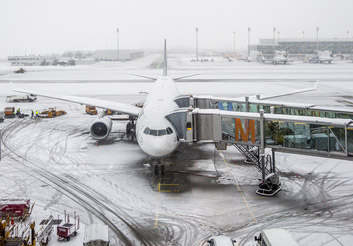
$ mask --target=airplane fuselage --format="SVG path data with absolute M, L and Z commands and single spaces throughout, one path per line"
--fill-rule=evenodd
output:
M 179 94 L 175 83 L 171 77 L 163 76 L 156 80 L 151 90 L 146 99 L 143 107 L 140 113 L 139 113 L 136 125 L 136 136 L 138 144 L 145 153 L 152 157 L 159 158 L 170 155 L 178 147 L 179 143 L 177 136 L 176 131 L 170 122 L 164 117 L 170 112 L 178 108 L 178 107 L 174 100 Z

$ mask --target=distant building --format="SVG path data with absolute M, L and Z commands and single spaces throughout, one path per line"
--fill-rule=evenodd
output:
M 290 56 L 303 56 L 316 53 L 317 45 L 316 39 L 281 39 L 276 41 L 275 50 L 283 50 L 288 52 Z M 352 54 L 353 48 L 353 39 L 321 39 L 320 37 L 318 44 L 318 49 L 322 51 L 327 50 L 331 51 L 335 54 L 339 54 L 349 56 Z M 259 44 L 255 45 L 252 45 L 251 50 L 256 50 L 260 52 L 264 55 L 274 54 L 273 46 L 274 40 L 272 39 L 260 39 Z
M 117 59 L 117 50 L 97 50 L 92 54 L 91 58 L 93 58 L 97 60 L 108 61 L 116 61 Z M 143 51 L 133 50 L 119 50 L 119 60 L 124 61 L 135 60 L 133 59 L 141 58 L 144 56 L 144 52 Z
M 74 59 L 75 63 L 75 65 L 90 65 L 95 63 L 95 60 L 91 58 L 88 58 L 84 59 Z
M 47 56 L 39 56 L 31 55 L 28 55 L 24 56 L 10 56 L 8 57 L 8 61 L 10 61 L 12 66 L 34 66 L 47 65 L 51 65 L 56 59 L 57 61 L 57 56 L 53 55 Z

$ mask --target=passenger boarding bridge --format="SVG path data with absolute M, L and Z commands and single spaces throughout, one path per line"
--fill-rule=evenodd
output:
M 181 108 L 170 113 L 166 118 L 174 125 L 181 142 L 214 142 L 218 149 L 226 149 L 228 145 L 233 145 L 252 163 L 262 172 L 262 178 L 263 182 L 257 192 L 258 194 L 272 196 L 280 190 L 280 185 L 275 170 L 275 152 L 277 151 L 315 156 L 353 160 L 353 111 L 321 108 L 311 104 L 289 103 L 283 103 L 276 101 L 262 101 L 259 97 L 255 98 L 233 99 L 217 97 L 210 97 L 180 96 L 174 100 Z M 272 148 L 272 155 L 265 156 L 265 148 Z M 274 188 L 265 188 L 274 184 Z

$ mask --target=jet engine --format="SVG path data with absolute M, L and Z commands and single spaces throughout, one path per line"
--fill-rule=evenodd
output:
M 96 119 L 92 124 L 90 128 L 90 132 L 93 138 L 99 140 L 107 138 L 111 131 L 112 127 L 112 121 L 109 116 L 104 116 L 104 117 Z

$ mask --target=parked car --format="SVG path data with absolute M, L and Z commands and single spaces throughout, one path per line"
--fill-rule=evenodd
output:
M 255 236 L 255 241 L 257 241 L 257 246 L 264 246 L 262 245 L 271 246 L 284 246 L 282 245 L 291 246 L 298 246 L 298 244 L 287 230 L 279 228 L 273 228 L 269 229 L 265 229 L 260 233 L 258 237 Z
M 236 240 L 234 240 L 229 237 L 221 235 L 217 236 L 214 236 L 210 238 L 207 242 L 209 246 L 234 246 L 234 243 L 236 243 Z

